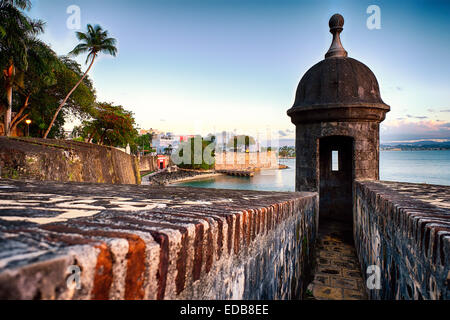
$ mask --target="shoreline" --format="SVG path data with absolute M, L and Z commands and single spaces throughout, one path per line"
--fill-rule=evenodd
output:
M 150 173 L 142 177 L 142 185 L 157 185 L 168 186 L 182 183 L 192 181 L 209 179 L 222 176 L 226 176 L 226 174 L 217 172 L 212 170 L 204 172 L 193 170 L 180 169 L 175 172 L 162 171 Z M 291 168 L 287 166 L 280 164 L 277 168 L 265 169 L 260 169 L 256 171 L 273 170 L 285 170 Z
M 198 180 L 202 180 L 216 177 L 225 175 L 221 173 L 211 173 L 209 174 L 200 174 L 196 176 L 184 178 L 173 180 L 168 183 L 168 185 L 171 185 L 185 182 Z
M 206 179 L 221 176 L 223 174 L 211 171 L 205 172 L 190 170 L 177 170 L 176 172 L 172 172 L 164 171 L 156 172 L 142 177 L 142 185 L 155 185 L 166 186 L 174 184 L 181 183 L 189 181 Z

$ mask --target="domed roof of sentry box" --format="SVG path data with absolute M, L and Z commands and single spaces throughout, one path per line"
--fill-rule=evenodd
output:
M 341 15 L 337 14 L 330 19 L 330 31 L 333 35 L 333 42 L 324 60 L 312 67 L 303 77 L 298 87 L 296 98 L 293 108 L 288 111 L 288 115 L 293 118 L 294 124 L 305 122 L 348 121 L 384 121 L 386 112 L 390 112 L 390 107 L 384 103 L 381 97 L 378 81 L 372 71 L 364 64 L 354 59 L 348 57 L 347 51 L 343 48 L 339 35 L 343 31 L 344 19 Z

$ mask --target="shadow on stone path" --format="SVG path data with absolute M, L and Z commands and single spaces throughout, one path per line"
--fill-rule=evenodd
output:
M 316 249 L 316 268 L 313 282 L 308 286 L 309 295 L 306 299 L 319 300 L 366 300 L 367 297 L 358 259 L 355 250 L 353 241 L 352 230 L 340 223 L 332 221 L 325 223 L 320 226 L 319 237 Z

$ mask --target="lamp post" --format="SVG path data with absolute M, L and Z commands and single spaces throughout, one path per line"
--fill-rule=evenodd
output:
M 27 136 L 28 138 L 30 134 L 29 133 L 29 129 L 30 125 L 32 122 L 32 121 L 28 119 L 28 120 L 25 121 L 27 125 Z

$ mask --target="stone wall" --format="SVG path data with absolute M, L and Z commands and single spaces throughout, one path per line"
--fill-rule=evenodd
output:
M 381 290 L 369 290 L 370 299 L 450 299 L 450 187 L 390 182 L 366 182 L 358 181 L 355 186 L 354 233 L 356 247 L 362 267 L 363 275 L 366 275 L 367 266 L 375 265 L 381 268 Z
M 48 140 L 32 138 L 10 138 L 0 137 L 0 158 L 1 178 L 59 181 L 68 182 L 88 182 L 118 184 L 140 184 L 140 175 L 136 157 L 113 148 L 79 142 L 62 140 Z
M 142 172 L 150 172 L 157 171 L 159 170 L 158 165 L 158 157 L 156 156 L 144 156 L 139 158 L 139 170 Z
M 317 194 L 311 193 L 284 193 L 163 187 L 128 186 L 26 182 L 0 180 L 0 299 L 251 299 L 288 299 L 301 298 L 307 284 L 316 233 L 318 214 Z M 80 287 L 66 287 L 73 269 L 78 276 Z
M 258 169 L 278 169 L 278 158 L 276 152 L 246 153 L 227 152 L 225 153 L 216 153 L 215 158 L 215 170 L 235 170 Z

